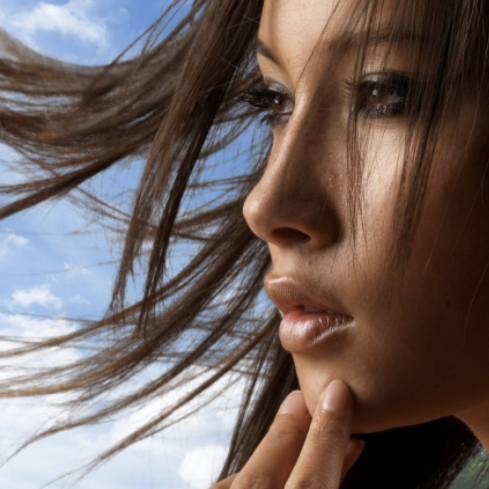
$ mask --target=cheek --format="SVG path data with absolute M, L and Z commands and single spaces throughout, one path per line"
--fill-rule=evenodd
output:
M 452 130 L 445 129 L 442 133 L 427 182 L 417 230 L 413 236 L 412 251 L 403 274 L 386 270 L 382 265 L 389 250 L 393 228 L 396 223 L 392 212 L 398 199 L 403 156 L 402 151 L 392 150 L 390 158 L 382 151 L 372 166 L 370 182 L 367 181 L 368 196 L 373 204 L 366 206 L 366 217 L 371 225 L 363 255 L 370 261 L 381 267 L 370 267 L 379 273 L 386 286 L 377 288 L 383 291 L 380 300 L 380 307 L 387 297 L 392 296 L 392 306 L 400 310 L 409 317 L 425 319 L 429 323 L 421 323 L 426 329 L 426 337 L 442 334 L 455 341 L 468 342 L 469 328 L 473 328 L 473 342 L 468 351 L 480 350 L 480 338 L 489 339 L 489 291 L 487 277 L 489 258 L 489 200 L 484 198 L 482 183 L 488 155 L 487 137 L 475 134 L 468 145 L 469 136 L 458 129 Z M 443 336 L 437 337 L 439 348 L 443 348 Z M 398 140 L 397 148 L 403 144 Z
M 361 189 L 361 212 L 356 226 L 363 231 L 363 237 L 366 249 L 371 242 L 376 250 L 380 244 L 383 250 L 388 246 L 388 238 L 392 235 L 393 213 L 398 197 L 403 168 L 404 152 L 404 143 L 401 131 L 373 131 L 368 137 L 367 147 L 362 148 L 363 158 L 363 173 Z
M 489 203 L 484 198 L 482 170 L 486 165 L 487 153 L 477 144 L 473 145 L 470 152 L 464 151 L 465 144 L 447 146 L 435 161 L 435 165 L 428 189 L 424 214 L 422 218 L 414 252 L 414 259 L 417 267 L 424 266 L 421 292 L 434 295 L 434 306 L 440 308 L 444 317 L 453 321 L 455 331 L 461 331 L 461 344 L 463 348 L 459 354 L 473 355 L 475 359 L 487 356 L 487 346 L 489 342 L 489 284 L 487 278 L 489 259 Z
M 386 259 L 391 249 L 393 233 L 397 223 L 394 213 L 400 194 L 400 184 L 404 162 L 404 141 L 394 133 L 384 133 L 372 138 L 371 146 L 377 151 L 366 151 L 365 167 L 362 192 L 362 211 L 356 227 L 360 230 L 360 237 L 354 246 L 359 262 L 368 263 L 368 267 L 360 267 L 360 276 L 356 281 L 363 289 L 368 282 L 376 282 L 375 290 L 380 290 L 381 298 L 396 290 L 396 294 L 409 293 L 410 288 L 416 290 L 418 297 L 437 295 L 446 297 L 445 306 L 467 312 L 473 305 L 474 292 L 483 297 L 489 258 L 489 198 L 484 198 L 484 178 L 489 152 L 489 145 L 486 137 L 473 138 L 468 152 L 467 138 L 459 133 L 447 131 L 440 150 L 435 154 L 430 175 L 427 182 L 424 204 L 420 215 L 419 226 L 413 238 L 413 250 L 404 275 L 386 270 Z M 385 287 L 379 287 L 380 279 L 385 283 Z M 485 303 L 489 310 L 489 294 Z
M 402 152 L 392 136 L 388 148 L 384 139 L 381 151 L 366 160 L 361 219 L 358 223 L 359 237 L 355 244 L 356 266 L 351 268 L 348 296 L 358 327 L 335 344 L 329 345 L 328 351 L 306 356 L 295 355 L 294 359 L 308 407 L 312 413 L 323 389 L 333 378 L 343 378 L 355 392 L 357 406 L 355 428 L 359 433 L 422 422 L 451 414 L 465 406 L 486 400 L 489 393 L 489 358 L 487 354 L 489 342 L 489 204 L 483 198 L 480 190 L 481 166 L 486 156 L 479 149 L 468 156 L 464 145 L 453 145 L 437 155 L 428 184 L 425 204 L 413 243 L 413 250 L 403 274 L 386 268 L 386 257 L 390 249 L 393 221 L 393 210 L 399 194 L 398 184 L 402 167 Z
M 391 249 L 393 232 L 394 218 L 394 211 L 399 195 L 399 183 L 402 175 L 404 154 L 404 143 L 401 136 L 395 131 L 374 133 L 369 135 L 369 147 L 363 148 L 364 160 L 360 200 L 359 204 L 361 211 L 356 213 L 356 238 L 354 239 L 351 232 L 346 233 L 350 236 L 350 247 L 359 266 L 352 267 L 352 278 L 350 286 L 355 295 L 360 301 L 361 307 L 365 308 L 378 301 L 382 302 L 385 295 L 384 289 L 379 287 L 386 279 L 390 282 L 395 281 L 396 276 L 391 276 L 386 267 L 386 259 Z M 378 298 L 374 299 L 375 292 L 379 294 Z M 369 290 L 368 298 L 365 294 L 365 290 Z M 392 283 L 385 286 L 390 290 Z

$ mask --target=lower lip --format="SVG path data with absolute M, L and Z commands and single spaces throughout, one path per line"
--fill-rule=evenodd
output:
M 339 315 L 331 312 L 311 313 L 307 313 L 302 310 L 295 310 L 285 315 L 280 325 L 279 334 L 281 343 L 284 349 L 290 352 L 301 352 L 309 350 L 320 345 L 334 334 L 352 325 L 353 318 L 350 316 Z

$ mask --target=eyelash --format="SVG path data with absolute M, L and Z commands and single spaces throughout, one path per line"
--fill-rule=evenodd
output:
M 378 119 L 386 117 L 399 117 L 404 115 L 408 112 L 414 114 L 421 110 L 421 83 L 402 74 L 394 73 L 391 74 L 376 74 L 368 76 L 359 81 L 349 80 L 345 82 L 348 97 L 351 101 L 351 111 L 361 119 Z M 261 80 L 253 85 L 242 94 L 242 100 L 259 109 L 265 109 L 269 111 L 259 122 L 274 126 L 286 122 L 293 111 L 294 101 L 286 89 L 277 83 L 269 83 Z M 382 97 L 389 97 L 396 96 L 399 100 L 393 103 L 382 103 Z M 274 111 L 274 106 L 290 105 L 291 109 Z M 373 97 L 378 101 L 368 104 L 368 97 Z
M 422 106 L 421 95 L 423 91 L 421 83 L 402 74 L 398 73 L 393 73 L 389 74 L 378 74 L 370 75 L 358 82 L 349 79 L 345 84 L 352 101 L 352 112 L 362 119 L 379 119 L 385 117 L 399 117 L 408 114 L 414 115 L 420 112 Z M 397 96 L 398 102 L 382 103 L 382 98 L 386 96 Z M 367 101 L 368 97 L 373 97 L 378 100 L 369 105 Z
M 285 88 L 277 83 L 270 83 L 260 80 L 244 91 L 241 96 L 241 100 L 259 109 L 265 109 L 269 112 L 260 119 L 260 123 L 274 126 L 282 122 L 286 122 L 292 113 L 292 111 L 286 112 L 273 112 L 273 103 L 280 105 L 284 103 L 294 105 L 294 101 Z

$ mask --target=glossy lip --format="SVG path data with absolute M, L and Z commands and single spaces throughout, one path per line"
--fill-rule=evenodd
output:
M 283 317 L 279 330 L 280 340 L 284 349 L 292 353 L 304 352 L 322 345 L 331 336 L 335 333 L 351 326 L 354 320 L 345 310 L 324 296 L 319 297 L 311 292 L 311 288 L 306 282 L 300 282 L 292 277 L 286 276 L 276 277 L 270 276 L 265 279 L 265 289 L 270 298 L 281 312 Z M 322 311 L 309 313 L 304 310 L 305 305 Z

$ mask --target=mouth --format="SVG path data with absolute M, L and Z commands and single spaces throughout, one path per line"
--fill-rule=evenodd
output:
M 315 349 L 324 346 L 327 341 L 353 325 L 354 318 L 335 302 L 324 296 L 319 297 L 311 291 L 311 287 L 290 277 L 268 278 L 265 281 L 265 288 L 267 293 L 279 310 L 283 318 L 280 325 L 279 334 L 283 348 L 291 353 L 297 353 Z

